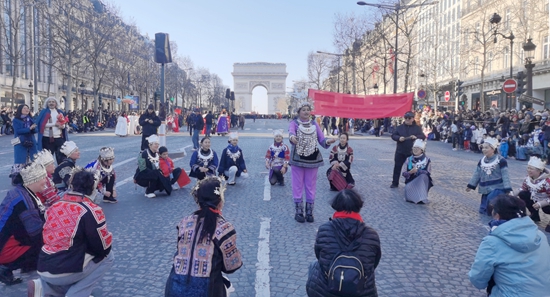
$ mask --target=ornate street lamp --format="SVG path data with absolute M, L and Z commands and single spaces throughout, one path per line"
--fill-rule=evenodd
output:
M 28 86 L 29 86 L 30 90 L 29 89 L 30 99 L 30 110 L 33 111 L 34 111 L 33 108 L 34 110 L 33 101 L 33 85 L 32 80 L 31 80 Z
M 83 81 L 82 81 L 80 85 L 79 85 L 81 93 L 81 97 L 82 103 L 81 102 L 82 107 L 82 111 L 83 113 L 85 109 L 84 106 L 84 91 L 85 85 Z
M 525 67 L 527 70 L 527 90 L 526 94 L 530 96 L 532 96 L 533 84 L 532 82 L 533 78 L 533 69 L 535 66 L 535 64 L 531 62 L 534 58 L 534 54 L 536 47 L 537 46 L 533 43 L 531 38 L 528 38 L 527 42 L 523 44 L 523 48 L 525 55 Z
M 513 41 L 515 37 L 511 31 L 509 36 L 505 36 L 505 35 L 499 32 L 498 33 L 499 24 L 502 18 L 501 17 L 498 13 L 494 13 L 489 20 L 490 24 L 491 24 L 491 28 L 493 31 L 494 39 L 494 43 L 497 43 L 497 35 L 499 35 L 505 39 L 506 39 L 510 40 L 510 78 L 513 78 Z

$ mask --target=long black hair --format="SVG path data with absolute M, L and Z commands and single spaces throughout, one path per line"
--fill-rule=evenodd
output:
M 199 238 L 199 242 L 203 240 L 206 237 L 211 238 L 215 232 L 217 223 L 217 219 L 220 215 L 216 209 L 222 200 L 221 194 L 222 190 L 221 181 L 215 177 L 210 177 L 200 182 L 198 189 L 193 191 L 193 195 L 200 209 L 193 213 L 198 216 L 197 221 L 198 223 L 203 218 L 203 226 Z M 198 230 L 199 224 L 196 224 L 195 235 Z
M 18 106 L 16 112 L 14 116 L 14 119 L 21 119 L 22 111 L 22 110 L 26 105 L 28 108 L 28 105 L 24 104 L 22 104 Z M 32 116 L 32 114 L 29 109 L 29 114 L 28 114 L 31 118 Z
M 504 194 L 500 194 L 492 201 L 493 209 L 493 213 L 499 214 L 500 220 L 512 220 L 510 219 L 525 217 L 526 215 L 526 205 L 522 200 L 517 197 Z

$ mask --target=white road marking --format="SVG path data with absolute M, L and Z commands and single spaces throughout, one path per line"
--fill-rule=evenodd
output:
M 270 247 L 269 246 L 270 228 L 270 224 L 271 218 L 262 218 L 260 225 L 260 232 L 258 246 L 258 251 L 257 256 L 258 262 L 256 265 L 256 271 L 255 288 L 256 296 L 263 297 L 270 296 L 270 280 L 269 273 L 271 268 L 269 262 Z
M 136 160 L 136 158 L 132 158 L 119 162 L 118 162 L 112 166 L 114 167 L 112 168 L 115 168 L 122 165 L 132 161 Z
M 257 128 L 256 130 L 263 130 L 261 128 Z
M 264 201 L 270 201 L 271 197 L 271 185 L 269 181 L 269 174 L 268 174 L 265 179 L 264 186 Z

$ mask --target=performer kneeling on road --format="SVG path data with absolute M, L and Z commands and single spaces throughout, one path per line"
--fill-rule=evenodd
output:
M 115 187 L 116 177 L 115 171 L 112 165 L 114 161 L 115 157 L 114 152 L 114 148 L 110 147 L 104 147 L 99 150 L 99 157 L 95 160 L 86 165 L 85 169 L 90 169 L 96 171 L 100 174 L 101 178 L 99 183 L 97 187 L 98 193 L 103 196 L 103 202 L 110 203 L 115 203 L 119 202 L 116 200 L 117 194 Z M 99 199 L 100 197 L 95 198 Z
M 47 181 L 47 174 L 45 169 L 41 163 L 35 161 L 21 169 L 19 173 L 12 173 L 17 175 L 14 179 L 17 184 L 6 195 L 0 206 L 1 211 L 0 214 L 0 282 L 9 285 L 17 284 L 22 282 L 20 278 L 15 278 L 12 271 L 20 268 L 24 273 L 36 270 L 38 255 L 43 244 L 42 237 L 42 232 L 44 221 L 44 214 L 45 208 L 36 194 L 44 189 Z
M 266 167 L 269 171 L 269 181 L 271 185 L 275 185 L 278 181 L 281 186 L 284 186 L 284 175 L 288 170 L 288 164 L 290 157 L 290 150 L 288 146 L 283 142 L 283 134 L 282 130 L 274 130 L 274 143 L 270 145 L 266 153 Z
M 327 177 L 332 191 L 340 191 L 344 189 L 350 189 L 354 187 L 355 181 L 350 171 L 353 160 L 353 149 L 348 145 L 349 136 L 346 132 L 342 132 L 339 137 L 339 144 L 333 147 L 330 154 L 329 159 L 331 166 L 327 171 Z
M 100 178 L 100 174 L 80 168 L 73 171 L 70 184 L 71 188 L 62 198 L 46 211 L 46 220 L 43 233 L 44 243 L 38 259 L 38 272 L 40 279 L 28 281 L 28 296 L 90 296 L 101 279 L 113 265 L 114 257 L 111 249 L 113 237 L 111 232 L 107 229 L 106 218 L 101 208 L 93 202 L 91 196 L 95 191 Z
M 64 192 L 68 189 L 69 181 L 71 174 L 72 170 L 76 167 L 76 162 L 80 157 L 80 153 L 79 149 L 76 144 L 72 141 L 66 141 L 61 148 L 60 152 L 66 156 L 66 159 L 63 161 L 56 167 L 52 176 L 53 181 L 60 192 Z
M 146 188 L 145 197 L 152 198 L 156 197 L 154 191 L 165 191 L 169 195 L 171 194 L 172 190 L 170 179 L 164 176 L 160 169 L 160 156 L 158 152 L 160 138 L 156 135 L 152 135 L 147 138 L 149 147 L 141 152 L 138 157 L 138 167 L 134 176 L 134 181 L 139 185 Z
M 208 176 L 216 175 L 216 171 L 218 166 L 218 157 L 215 151 L 211 149 L 211 141 L 209 137 L 204 137 L 200 142 L 200 149 L 193 152 L 190 160 L 190 164 L 191 170 L 189 176 L 197 178 L 199 180 L 201 180 Z
M 418 126 L 414 120 L 414 112 L 409 111 L 404 114 L 404 123 L 398 126 L 393 133 L 391 137 L 397 144 L 394 159 L 394 166 L 392 183 L 390 187 L 393 188 L 397 188 L 399 184 L 399 180 L 401 173 L 402 166 L 406 159 L 410 156 L 413 144 L 416 139 L 420 139 L 425 140 L 425 136 L 420 126 Z
M 226 296 L 230 283 L 221 272 L 230 274 L 239 269 L 243 264 L 241 254 L 237 247 L 237 239 L 236 232 L 232 224 L 225 220 L 221 213 L 224 205 L 224 197 L 225 185 L 221 178 L 214 176 L 210 176 L 198 181 L 196 186 L 192 189 L 192 194 L 199 209 L 192 214 L 183 218 L 177 226 L 177 250 L 173 260 L 172 268 L 166 284 L 164 296 L 169 297 L 192 296 Z M 200 268 L 195 264 L 200 262 Z
M 498 146 L 499 142 L 494 138 L 488 137 L 482 145 L 482 151 L 484 156 L 478 163 L 475 171 L 467 186 L 466 191 L 468 192 L 475 189 L 479 186 L 478 192 L 482 195 L 479 209 L 479 213 L 483 214 L 492 215 L 491 208 L 491 200 L 498 196 L 498 195 L 508 193 L 512 191 L 508 171 L 507 160 L 502 157 L 498 152 Z
M 418 203 L 428 203 L 428 192 L 433 185 L 431 175 L 431 160 L 425 154 L 426 142 L 417 138 L 413 144 L 412 155 L 407 159 L 403 165 L 403 172 L 402 174 L 405 179 L 405 199 L 407 202 Z
M 545 214 L 550 214 L 550 173 L 545 167 L 545 162 L 534 156 L 530 158 L 527 168 L 527 176 L 522 185 L 518 190 L 513 193 L 523 200 L 530 214 L 530 217 L 535 223 L 540 222 L 540 218 L 539 211 L 542 210 Z M 545 229 L 546 232 L 550 233 L 550 222 Z
M 229 134 L 229 145 L 222 151 L 220 163 L 218 169 L 219 175 L 223 175 L 227 180 L 228 185 L 236 185 L 236 177 L 243 177 L 247 179 L 248 175 L 242 150 L 238 146 L 238 135 L 235 131 Z

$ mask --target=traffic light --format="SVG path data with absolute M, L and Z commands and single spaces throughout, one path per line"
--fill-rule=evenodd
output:
M 524 72 L 523 71 L 519 71 L 516 76 L 517 84 L 516 92 L 516 96 L 518 96 L 522 95 L 526 91 L 524 87 L 526 86 L 526 80 L 527 78 Z
M 172 96 L 170 99 L 171 102 L 174 102 L 174 98 Z
M 457 80 L 455 86 L 455 93 L 457 97 L 460 97 L 463 93 L 463 89 L 462 85 L 464 82 L 460 80 Z
M 230 94 L 230 100 L 234 101 L 235 100 L 235 96 L 233 91 L 231 91 Z
M 99 108 L 102 109 L 103 109 L 102 101 L 102 97 L 100 94 L 98 98 L 99 104 Z
M 227 88 L 226 91 L 225 98 L 229 100 L 231 97 L 230 98 L 230 93 L 231 93 L 229 88 Z

